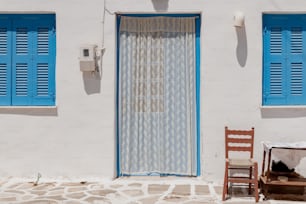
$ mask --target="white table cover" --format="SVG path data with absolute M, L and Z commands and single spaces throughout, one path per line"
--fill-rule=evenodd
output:
M 273 149 L 272 154 L 275 158 L 275 160 L 280 160 L 287 165 L 289 169 L 295 168 L 300 162 L 302 158 L 306 157 L 306 141 L 296 142 L 274 142 L 264 141 L 266 142 L 262 142 L 265 152 L 273 148 L 277 149 Z M 305 148 L 305 151 L 301 150 Z M 285 148 L 286 149 L 281 149 L 281 148 Z

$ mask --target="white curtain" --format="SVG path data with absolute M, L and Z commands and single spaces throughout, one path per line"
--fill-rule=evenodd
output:
M 121 16 L 119 35 L 119 153 L 120 171 L 122 175 L 174 174 L 179 175 L 196 175 L 196 107 L 195 62 L 195 17 L 129 17 Z

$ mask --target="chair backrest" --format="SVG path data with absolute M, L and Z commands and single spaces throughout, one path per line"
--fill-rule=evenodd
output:
M 253 154 L 254 134 L 254 127 L 251 128 L 251 130 L 231 130 L 227 128 L 229 127 L 225 127 L 225 153 L 226 158 L 229 158 L 229 152 L 239 152 L 243 151 L 244 152 L 248 152 L 250 156 L 250 158 L 253 158 Z

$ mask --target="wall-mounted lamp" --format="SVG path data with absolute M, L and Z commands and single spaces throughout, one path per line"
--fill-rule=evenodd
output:
M 235 11 L 234 18 L 234 26 L 237 27 L 243 27 L 244 25 L 245 17 L 243 12 L 237 11 L 236 13 Z

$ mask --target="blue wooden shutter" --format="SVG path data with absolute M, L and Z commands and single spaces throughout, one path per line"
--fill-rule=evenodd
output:
M 16 19 L 13 23 L 14 34 L 13 37 L 13 81 L 12 85 L 13 89 L 12 94 L 12 105 L 55 105 L 55 15 L 41 15 L 24 15 L 24 17 L 20 19 Z
M 32 58 L 32 47 L 31 32 L 32 28 L 30 20 L 17 20 L 13 22 L 13 51 L 12 56 L 13 54 L 12 63 L 12 105 L 31 105 L 31 86 L 30 86 L 32 75 L 31 70 L 32 62 L 31 64 Z
M 305 50 L 305 26 L 304 15 L 272 15 L 266 14 L 263 18 L 264 60 L 263 85 L 263 105 L 299 105 L 306 104 L 305 91 L 305 67 L 303 57 Z
M 306 104 L 306 92 L 305 87 L 306 89 L 305 81 L 306 83 L 305 66 L 305 54 L 306 49 L 305 48 L 306 30 L 306 26 L 304 26 L 306 22 L 301 18 L 294 18 L 289 21 L 289 26 L 287 31 L 288 35 L 288 55 L 287 62 L 288 92 L 287 103 L 293 105 L 301 105 Z
M 1 18 L 0 21 L 0 105 L 11 105 L 11 48 L 12 43 L 11 40 L 11 22 L 6 18 Z
M 55 20 L 54 15 L 50 15 L 48 19 L 44 18 L 38 20 L 34 27 L 35 32 L 33 34 L 34 41 L 33 66 L 33 105 L 55 105 Z
M 286 101 L 286 81 L 283 80 L 285 76 L 286 72 L 286 63 L 285 58 L 286 54 L 286 43 L 285 25 L 272 18 L 264 18 L 268 16 L 264 16 L 263 38 L 264 42 L 264 61 L 263 96 L 263 105 L 280 104 L 284 104 Z

